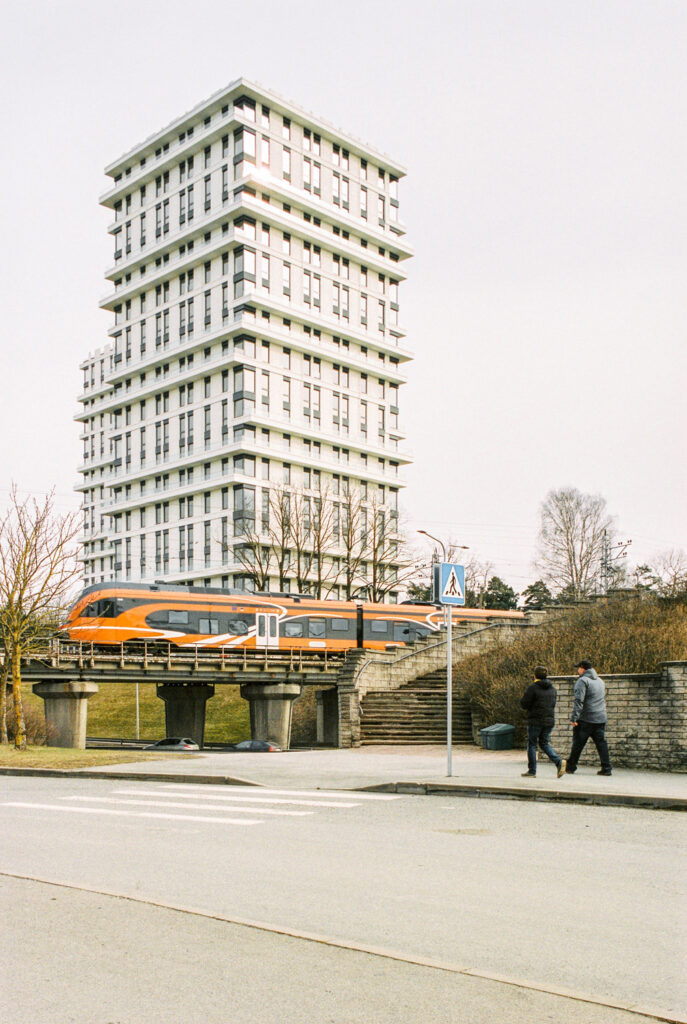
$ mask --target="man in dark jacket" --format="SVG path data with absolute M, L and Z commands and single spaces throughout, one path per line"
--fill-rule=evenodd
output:
M 583 659 L 576 666 L 579 677 L 574 686 L 574 702 L 571 717 L 573 732 L 571 752 L 568 759 L 567 772 L 571 774 L 576 771 L 579 759 L 588 739 L 592 738 L 600 757 L 601 767 L 597 774 L 610 777 L 612 770 L 608 746 L 605 736 L 607 717 L 605 698 L 605 684 L 593 668 L 591 660 Z
M 527 712 L 527 721 L 528 743 L 527 748 L 528 770 L 521 774 L 525 777 L 536 777 L 536 765 L 537 743 L 557 768 L 557 777 L 561 777 L 566 771 L 566 761 L 559 756 L 550 744 L 549 738 L 555 723 L 554 712 L 558 693 L 548 677 L 547 669 L 542 666 L 537 666 L 534 671 L 534 682 L 526 690 L 521 700 L 521 705 Z

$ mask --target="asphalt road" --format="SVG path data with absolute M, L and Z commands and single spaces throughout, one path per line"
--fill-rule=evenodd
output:
M 161 783 L 3 778 L 0 793 L 0 978 L 3 993 L 22 991 L 18 1004 L 4 1000 L 3 1021 L 151 1024 L 158 1021 L 226 1022 L 254 1017 L 277 1024 L 405 1022 L 635 1022 L 650 1018 L 610 1007 L 638 1005 L 679 1020 L 687 1018 L 687 996 L 681 976 L 687 944 L 684 893 L 685 816 L 668 812 L 453 798 L 235 789 Z M 554 994 L 563 988 L 592 1002 Z

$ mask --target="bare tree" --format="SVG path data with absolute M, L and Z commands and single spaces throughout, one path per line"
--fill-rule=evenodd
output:
M 401 585 L 406 585 L 417 580 L 421 572 L 421 562 L 417 555 L 411 551 L 404 534 L 400 529 L 398 518 L 388 507 L 381 505 L 374 498 L 370 504 L 367 534 L 364 552 L 368 565 L 369 597 L 371 601 L 380 602 Z
M 364 568 L 368 526 L 369 512 L 364 506 L 362 492 L 358 489 L 352 489 L 347 485 L 341 498 L 340 504 L 335 503 L 333 511 L 334 520 L 333 539 L 342 552 L 340 577 L 345 599 L 349 600 L 367 584 Z
M 650 567 L 650 571 L 653 577 L 655 589 L 664 597 L 675 597 L 687 591 L 687 556 L 683 550 L 671 549 L 658 554 Z
M 234 556 L 244 574 L 252 581 L 255 590 L 259 592 L 269 589 L 269 582 L 272 570 L 273 556 L 273 549 L 269 543 L 265 544 L 265 538 L 258 528 L 244 525 L 244 531 L 239 541 L 234 548 Z
M 313 498 L 311 527 L 313 559 L 312 563 L 313 581 L 311 587 L 314 594 L 318 599 L 322 598 L 324 589 L 329 587 L 335 580 L 338 572 L 333 553 L 336 543 L 334 534 L 335 526 L 335 508 L 329 491 L 326 487 L 322 493 Z
M 295 491 L 291 495 L 290 536 L 291 547 L 293 554 L 293 571 L 295 576 L 298 593 L 307 593 L 310 588 L 310 578 L 313 565 L 312 521 L 313 510 L 311 497 L 305 495 L 301 492 Z
M 285 591 L 289 577 L 290 567 L 290 544 L 292 513 L 291 494 L 285 487 L 270 490 L 269 507 L 270 522 L 269 527 L 269 536 L 279 581 L 279 591 Z
M 54 611 L 63 604 L 80 571 L 76 556 L 76 538 L 80 528 L 79 516 L 75 513 L 64 516 L 55 513 L 53 490 L 41 504 L 32 498 L 22 501 L 13 483 L 10 493 L 9 507 L 0 521 L 0 633 L 4 642 L 5 658 L 9 658 L 12 684 L 14 713 L 16 722 L 15 747 L 26 749 L 26 737 L 21 690 L 21 660 L 37 637 L 45 634 L 54 620 Z M 2 738 L 7 743 L 6 701 L 3 705 Z
M 464 560 L 466 602 L 468 606 L 473 605 L 480 608 L 484 607 L 485 596 L 489 580 L 493 572 L 494 564 L 487 560 L 480 560 L 475 554 L 471 553 L 468 559 Z M 450 561 L 454 560 L 449 557 Z
M 605 499 L 599 495 L 584 494 L 573 487 L 550 491 L 540 508 L 540 527 L 535 565 L 545 579 L 555 590 L 568 592 L 575 600 L 589 593 L 600 571 L 604 538 L 611 538 L 613 533 L 613 519 L 607 512 Z

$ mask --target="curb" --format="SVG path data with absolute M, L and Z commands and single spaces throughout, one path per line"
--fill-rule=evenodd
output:
M 480 785 L 465 783 L 428 783 L 399 781 L 390 783 L 383 783 L 338 790 L 342 792 L 367 792 L 394 793 L 402 795 L 453 796 L 459 797 L 545 801 L 594 806 L 611 806 L 687 812 L 687 797 L 644 796 L 636 794 L 598 793 L 511 787 L 490 784 Z M 212 775 L 192 775 L 177 773 L 106 771 L 83 769 L 0 768 L 0 775 L 58 778 L 79 778 L 124 781 L 161 782 L 233 786 L 247 786 L 262 788 L 270 784 L 237 777 Z M 319 785 L 310 788 L 327 789 Z
M 522 789 L 515 787 L 486 785 L 398 782 L 392 783 L 360 787 L 359 791 L 377 792 L 390 792 L 406 795 L 432 795 L 506 799 L 535 800 L 601 806 L 636 807 L 644 809 L 687 811 L 687 798 L 654 796 L 643 796 L 635 794 L 615 794 L 536 789 Z
M 80 778 L 125 781 L 139 780 L 149 782 L 158 781 L 180 783 L 198 783 L 212 785 L 262 786 L 262 784 L 244 778 L 213 775 L 202 775 L 194 776 L 176 773 L 167 773 L 163 774 L 148 772 L 103 771 L 88 769 L 57 769 L 25 768 L 0 768 L 0 775 L 60 778 Z

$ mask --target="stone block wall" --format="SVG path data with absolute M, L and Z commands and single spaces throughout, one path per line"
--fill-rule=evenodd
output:
M 608 721 L 606 733 L 612 764 L 617 767 L 687 772 L 687 662 L 664 663 L 658 672 L 649 674 L 616 674 L 604 675 Z M 573 702 L 573 687 L 577 677 L 551 677 L 558 690 L 556 726 L 551 738 L 554 748 L 564 757 L 569 752 L 572 740 L 572 727 L 569 720 Z M 579 763 L 589 765 L 598 765 L 598 756 L 594 743 L 589 740 Z

